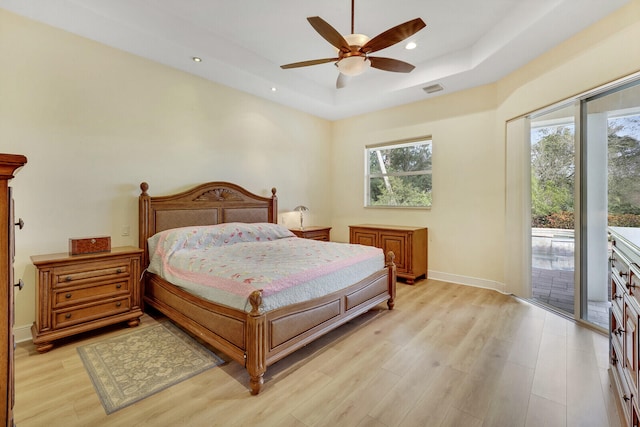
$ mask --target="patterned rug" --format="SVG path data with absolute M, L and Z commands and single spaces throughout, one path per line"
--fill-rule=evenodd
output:
M 222 363 L 223 360 L 200 344 L 196 340 L 168 321 L 164 321 L 156 325 L 141 328 L 132 332 L 81 347 L 77 349 L 96 391 L 107 414 L 112 413 Z

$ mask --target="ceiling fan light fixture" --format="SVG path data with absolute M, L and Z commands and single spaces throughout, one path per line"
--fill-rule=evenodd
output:
M 371 63 L 366 56 L 351 56 L 343 58 L 336 63 L 337 67 L 342 74 L 349 76 L 356 76 L 361 74 L 366 71 L 370 67 Z

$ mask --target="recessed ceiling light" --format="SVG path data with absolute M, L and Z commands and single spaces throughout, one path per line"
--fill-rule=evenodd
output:
M 414 41 L 407 43 L 405 47 L 408 50 L 416 49 L 417 45 Z
M 193 58 L 192 56 L 192 60 L 195 62 L 202 62 L 202 59 L 199 57 L 194 56 Z
M 271 90 L 272 92 L 276 92 L 277 90 L 277 88 L 276 87 L 272 87 Z

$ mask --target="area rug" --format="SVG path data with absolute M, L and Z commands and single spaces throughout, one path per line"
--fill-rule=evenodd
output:
M 77 348 L 78 352 L 89 375 L 106 413 L 110 414 L 222 363 L 222 359 L 204 347 L 193 338 L 167 320 L 155 325 L 142 328 L 129 333 Z

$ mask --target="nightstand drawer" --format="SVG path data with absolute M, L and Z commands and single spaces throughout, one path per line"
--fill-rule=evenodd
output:
M 75 305 L 96 300 L 104 299 L 108 297 L 116 296 L 122 294 L 129 295 L 129 281 L 125 279 L 123 281 L 103 283 L 95 285 L 89 285 L 59 290 L 54 292 L 53 308 L 56 309 L 71 305 Z
M 103 279 L 108 277 L 129 276 L 129 264 L 121 260 L 117 262 L 108 264 L 102 263 L 98 265 L 94 263 L 90 263 L 53 269 L 55 287 L 62 286 L 67 286 L 71 284 L 75 285 L 80 282 L 98 278 Z
M 113 300 L 96 304 L 84 306 L 70 310 L 54 312 L 54 319 L 53 328 L 62 328 L 80 323 L 84 323 L 92 320 L 99 319 L 128 311 L 130 307 L 130 301 L 128 297 L 123 299 Z

